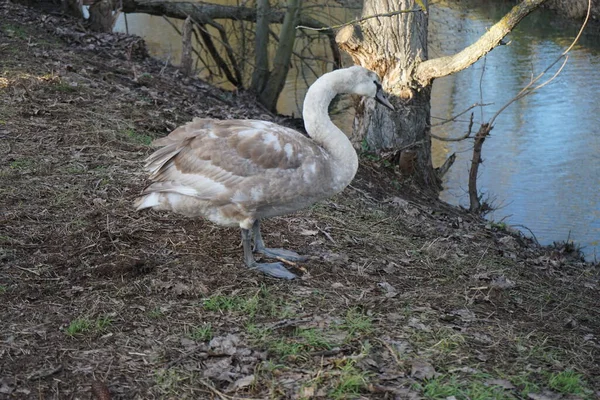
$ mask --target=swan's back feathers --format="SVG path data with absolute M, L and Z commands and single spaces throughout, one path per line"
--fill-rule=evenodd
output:
M 152 193 L 169 193 L 192 197 L 209 203 L 206 207 L 235 206 L 249 215 L 260 214 L 277 214 L 300 208 L 307 202 L 313 202 L 315 197 L 323 197 L 322 189 L 328 185 L 319 185 L 318 179 L 331 179 L 331 174 L 326 161 L 328 157 L 326 152 L 310 140 L 294 130 L 270 122 L 251 120 L 226 120 L 197 119 L 179 128 L 166 137 L 156 140 L 153 145 L 164 146 L 146 159 L 146 168 L 153 183 L 144 190 L 143 194 L 152 201 L 141 198 L 137 208 L 153 207 L 161 199 Z

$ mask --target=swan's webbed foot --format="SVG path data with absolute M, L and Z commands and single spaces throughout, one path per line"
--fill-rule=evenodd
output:
M 298 262 L 307 261 L 308 257 L 299 254 L 293 251 L 280 248 L 269 248 L 261 247 L 263 248 L 256 247 L 255 251 L 268 257 L 278 259 L 278 258 L 283 259 L 287 261 L 294 262 Z
M 260 271 L 270 276 L 281 279 L 289 279 L 287 280 L 295 279 L 297 276 L 286 269 L 281 262 L 269 263 L 258 263 L 255 261 L 251 246 L 251 235 L 249 230 L 242 229 L 242 242 L 243 246 L 245 263 L 248 268 Z
M 257 263 L 255 262 L 247 267 L 254 269 L 262 272 L 270 276 L 281 279 L 285 279 L 292 280 L 298 277 L 285 268 L 280 262 L 270 263 Z
M 293 251 L 280 248 L 266 248 L 264 244 L 260 230 L 260 224 L 259 220 L 256 220 L 253 225 L 252 229 L 254 238 L 254 251 L 261 254 L 271 258 L 280 259 L 291 262 L 299 262 L 306 261 L 309 257 L 301 255 Z

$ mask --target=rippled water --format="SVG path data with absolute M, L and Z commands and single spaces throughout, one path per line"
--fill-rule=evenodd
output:
M 582 245 L 590 260 L 600 251 L 600 145 L 600 47 L 597 40 L 588 38 L 571 52 L 568 63 L 558 78 L 547 86 L 515 103 L 498 117 L 490 138 L 485 141 L 482 158 L 484 162 L 480 169 L 479 188 L 488 195 L 499 208 L 489 218 L 527 226 L 541 243 L 548 244 L 569 238 Z M 477 102 L 494 103 L 482 109 L 475 109 L 475 130 L 481 120 L 486 121 L 506 102 L 565 50 L 576 33 L 576 28 L 553 23 L 553 14 L 539 11 L 524 20 L 509 37 L 510 45 L 499 47 L 472 67 L 453 76 L 437 80 L 434 84 L 432 114 L 443 119 L 455 115 Z M 468 7 L 463 0 L 461 10 L 445 8 L 432 10 L 432 45 L 430 57 L 452 53 L 475 40 L 508 10 L 504 7 Z M 471 141 L 459 143 L 434 143 L 435 161 L 440 164 L 448 153 L 457 152 L 457 161 L 445 178 L 442 199 L 451 203 L 468 206 L 467 181 L 472 145 Z M 468 116 L 459 123 L 434 127 L 434 133 L 443 136 L 456 137 L 465 133 L 468 125 Z
M 539 91 L 515 103 L 498 117 L 491 136 L 484 144 L 483 155 L 484 163 L 480 168 L 479 189 L 488 194 L 498 208 L 489 218 L 529 227 L 541 243 L 548 244 L 569 238 L 581 244 L 590 260 L 600 251 L 600 104 L 597 100 L 600 93 L 600 39 L 585 38 L 570 54 L 569 62 L 558 79 Z M 487 121 L 499 107 L 514 96 L 536 74 L 542 71 L 567 47 L 576 33 L 577 27 L 557 22 L 553 14 L 539 10 L 524 20 L 508 38 L 510 45 L 496 48 L 483 60 L 456 75 L 436 80 L 433 87 L 432 106 L 433 124 L 455 115 L 477 102 L 494 103 L 482 109 L 475 109 L 475 129 L 481 121 Z M 429 52 L 430 58 L 454 53 L 475 41 L 510 9 L 494 1 L 463 0 L 451 3 L 451 7 L 437 3 L 431 9 Z M 439 165 L 450 153 L 457 152 L 457 161 L 445 177 L 442 199 L 454 204 L 469 205 L 466 190 L 472 141 L 458 143 L 434 142 L 434 163 Z M 129 31 L 145 38 L 153 54 L 177 62 L 180 56 L 180 38 L 162 18 L 142 15 L 129 15 Z M 298 106 L 307 88 L 292 74 L 278 104 L 281 112 L 299 115 Z M 465 133 L 468 125 L 468 115 L 458 121 L 432 128 L 438 136 L 456 137 Z M 124 21 L 121 17 L 115 29 L 124 31 Z

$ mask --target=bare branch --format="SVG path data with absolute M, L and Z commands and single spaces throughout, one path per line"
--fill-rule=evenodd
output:
M 591 0 L 588 0 L 588 11 L 585 19 L 577 35 L 569 47 L 559 56 L 543 71 L 534 78 L 515 96 L 500 108 L 488 122 L 481 125 L 479 130 L 475 137 L 473 152 L 469 174 L 468 190 L 470 201 L 470 206 L 469 210 L 472 212 L 481 212 L 483 208 L 480 199 L 477 189 L 477 177 L 479 165 L 482 161 L 481 156 L 483 143 L 493 128 L 495 120 L 505 109 L 518 100 L 545 86 L 554 80 L 562 71 L 568 60 L 568 54 L 578 41 L 589 19 L 591 8 Z M 563 63 L 557 71 L 546 81 L 536 86 L 536 83 L 553 67 L 564 57 Z
M 236 81 L 241 84 L 243 81 L 241 71 L 238 64 L 232 48 L 228 40 L 227 33 L 222 25 L 209 18 L 207 24 L 218 30 L 221 38 L 221 42 L 224 47 L 231 66 L 232 66 L 235 76 Z
M 470 66 L 501 43 L 502 39 L 526 16 L 547 0 L 524 0 L 513 7 L 510 12 L 494 25 L 476 42 L 458 53 L 451 56 L 441 57 L 429 60 L 422 63 L 418 66 L 415 76 L 416 80 L 423 86 L 427 86 L 433 79 L 449 75 L 462 70 Z
M 389 17 L 401 14 L 409 13 L 414 12 L 422 12 L 422 9 L 412 9 L 408 10 L 402 10 L 386 13 L 378 14 L 357 19 L 342 24 L 325 27 L 318 28 L 301 25 L 297 25 L 296 29 L 303 29 L 317 31 L 322 31 L 333 30 L 341 28 L 345 26 L 352 25 L 358 23 L 360 23 L 373 18 L 385 17 Z
M 438 136 L 430 132 L 429 135 L 433 138 L 440 141 L 453 142 L 461 141 L 471 137 L 472 128 L 473 124 L 473 119 L 474 115 L 475 114 L 471 113 L 470 120 L 467 132 L 466 134 L 460 137 L 456 138 L 446 138 Z
M 456 121 L 459 117 L 465 114 L 472 109 L 476 107 L 483 107 L 491 105 L 493 103 L 488 103 L 482 104 L 484 103 L 475 103 L 463 111 L 453 117 L 449 119 L 446 119 L 442 122 L 436 124 L 432 124 L 431 127 L 439 126 L 443 125 L 447 123 Z

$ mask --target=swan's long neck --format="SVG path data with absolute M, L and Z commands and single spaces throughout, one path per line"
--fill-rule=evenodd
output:
M 304 100 L 303 111 L 303 116 L 306 130 L 313 140 L 326 150 L 332 158 L 335 170 L 333 171 L 343 188 L 349 184 L 355 175 L 358 168 L 358 158 L 356 152 L 348 138 L 331 120 L 328 113 L 328 108 L 335 95 L 339 93 L 337 87 L 342 83 L 337 80 L 334 72 L 326 75 L 316 81 L 309 89 Z

